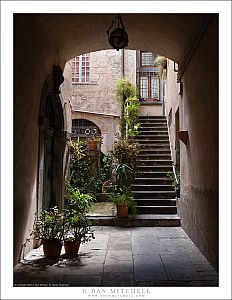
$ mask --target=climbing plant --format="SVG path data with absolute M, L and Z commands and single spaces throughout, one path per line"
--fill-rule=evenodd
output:
M 130 97 L 126 99 L 125 112 L 125 121 L 127 126 L 126 131 L 127 134 L 126 135 L 127 137 L 132 138 L 139 134 L 139 129 L 141 124 L 142 123 L 138 122 L 138 118 L 140 107 L 140 103 L 138 98 L 136 97 Z
M 163 56 L 159 55 L 156 58 L 154 63 L 158 66 L 158 77 L 161 79 L 166 79 L 167 75 L 167 58 Z
M 128 133 L 133 136 L 137 132 L 139 125 L 138 121 L 137 123 L 137 119 L 139 112 L 139 105 L 140 107 L 139 101 L 137 95 L 136 86 L 132 84 L 128 78 L 123 77 L 123 78 L 118 79 L 116 87 L 117 93 L 117 98 L 121 105 L 121 118 L 120 131 L 121 137 L 122 139 L 126 138 Z

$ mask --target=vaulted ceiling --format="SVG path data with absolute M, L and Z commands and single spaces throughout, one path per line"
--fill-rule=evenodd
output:
M 179 63 L 179 61 L 184 52 L 185 47 L 191 37 L 194 33 L 194 29 L 204 17 L 204 14 L 121 14 L 125 27 L 129 37 L 129 42 L 128 49 L 135 49 L 155 52 L 163 55 Z M 111 24 L 116 14 L 34 14 L 32 17 L 48 39 L 59 51 L 59 53 L 66 61 L 77 55 L 88 52 L 101 50 L 110 48 L 108 43 L 106 31 Z

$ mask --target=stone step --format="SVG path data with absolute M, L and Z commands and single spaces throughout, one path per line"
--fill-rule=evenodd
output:
M 155 135 L 157 134 L 149 135 L 144 135 L 140 134 L 136 137 L 136 141 L 143 142 L 143 140 L 150 140 L 148 141 L 157 140 L 165 140 L 169 141 L 169 137 L 167 133 L 167 135 Z
M 149 132 L 151 131 L 158 132 L 168 132 L 168 130 L 167 126 L 162 126 L 164 127 L 160 126 L 156 127 L 157 126 L 148 126 L 148 125 L 146 126 L 145 124 L 143 125 L 139 128 L 139 131 L 143 132 L 143 131 L 147 132 L 145 131 Z
M 177 227 L 181 226 L 181 222 L 179 216 L 176 214 L 142 214 L 138 213 L 137 215 L 131 215 L 130 214 L 128 218 L 122 219 L 115 217 L 88 217 L 92 226 L 112 226 L 133 227 Z
M 165 119 L 166 121 L 166 116 L 139 116 L 138 118 L 139 120 L 144 119 Z
M 149 118 L 145 119 L 145 118 L 143 119 L 139 118 L 138 121 L 143 124 L 156 123 L 160 123 L 167 124 L 167 123 L 166 119 L 155 119 Z
M 149 172 L 147 171 L 152 172 L 171 172 L 173 170 L 172 165 L 166 165 L 160 166 L 154 165 L 156 166 L 149 165 L 151 166 L 137 166 L 138 172 L 144 172 L 142 171 Z
M 136 184 L 132 184 L 132 191 L 155 191 L 153 192 L 160 191 L 173 191 L 173 187 L 170 185 L 166 185 L 162 184 L 164 185 L 148 184 L 144 184 L 134 183 Z
M 167 177 L 168 178 L 167 176 L 168 172 L 171 172 L 169 171 L 155 171 L 157 172 L 151 171 L 146 170 L 144 171 L 137 172 L 136 177 L 136 179 L 141 178 L 147 178 L 162 179 Z M 170 171 L 172 172 L 172 170 Z
M 163 159 L 155 160 L 150 159 L 143 160 L 145 159 L 141 160 L 141 158 L 138 162 L 138 166 L 158 166 L 165 165 L 167 166 L 172 165 L 172 160 L 161 160 Z
M 177 210 L 176 206 L 137 206 L 137 209 L 140 214 L 177 214 Z
M 137 205 L 142 206 L 176 206 L 176 200 L 174 199 L 136 199 L 136 201 Z
M 154 160 L 171 160 L 171 155 L 169 154 L 155 154 L 147 153 L 145 154 L 139 154 L 138 157 L 139 160 L 149 160 L 147 161 Z
M 167 154 L 171 156 L 170 146 L 169 149 L 163 149 L 165 148 L 157 149 L 151 149 L 147 147 L 143 148 L 141 148 L 139 155 L 162 155 L 166 154 L 167 156 Z
M 144 121 L 146 122 L 142 122 L 141 125 L 142 128 L 153 127 L 158 127 L 156 128 L 160 127 L 167 128 L 167 124 L 166 121 L 162 122 L 158 121 L 160 122 L 148 121 Z
M 172 179 L 167 177 L 165 178 L 159 178 L 149 177 L 151 178 L 147 177 L 137 177 L 134 179 L 134 183 L 137 184 L 150 184 L 161 185 L 165 184 L 169 185 L 171 184 L 173 180 Z
M 157 151 L 155 152 L 160 153 L 160 151 L 165 150 L 169 150 L 170 153 L 170 148 L 169 143 L 165 144 L 143 144 L 139 143 L 141 151 L 140 153 L 144 151 L 142 150 L 150 149 L 148 150 Z
M 158 136 L 165 135 L 163 136 L 168 136 L 168 131 L 166 130 L 167 131 L 162 130 L 158 131 L 150 130 L 140 130 L 139 135 L 137 136 L 141 136 L 142 135 L 147 137 L 148 136 L 154 136 L 152 135 Z
M 166 146 L 167 144 L 169 147 L 169 140 L 165 140 L 155 139 L 156 140 L 146 139 L 140 140 L 136 138 L 135 141 L 136 142 L 140 144 L 141 146 L 147 144 L 152 145 L 153 147 L 157 145 L 158 146 L 162 145 Z
M 175 198 L 176 194 L 174 191 L 132 191 L 133 195 L 135 199 L 171 199 Z

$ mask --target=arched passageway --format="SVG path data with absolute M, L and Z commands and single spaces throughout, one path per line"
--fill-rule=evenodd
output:
M 182 86 L 182 105 L 180 109 L 180 128 L 189 130 L 189 146 L 181 149 L 181 157 L 185 157 L 187 163 L 181 166 L 185 175 L 182 190 L 182 198 L 180 205 L 183 227 L 203 253 L 216 268 L 218 264 L 218 14 L 123 14 L 122 16 L 129 36 L 131 49 L 142 49 L 159 53 L 179 63 L 179 72 L 178 76 Z M 59 65 L 63 68 L 66 61 L 79 54 L 109 48 L 105 32 L 113 20 L 114 14 L 27 14 L 14 14 L 14 73 L 15 79 L 14 83 L 15 97 L 14 101 L 15 109 L 14 121 L 16 125 L 14 135 L 15 152 L 14 183 L 14 204 L 15 216 L 20 208 L 21 217 L 15 217 L 14 242 L 14 263 L 20 258 L 20 249 L 24 243 L 33 220 L 34 211 L 32 203 L 38 203 L 38 185 L 33 184 L 38 180 L 38 164 L 39 132 L 38 119 L 40 103 L 40 97 L 45 78 L 52 72 L 53 65 Z M 64 98 L 60 100 L 62 107 L 67 102 Z M 20 176 L 23 168 L 24 176 Z

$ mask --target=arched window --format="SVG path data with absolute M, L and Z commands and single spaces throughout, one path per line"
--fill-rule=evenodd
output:
M 84 119 L 73 119 L 72 122 L 72 139 L 74 139 L 81 138 L 82 140 L 86 139 L 92 135 L 99 136 L 99 137 L 101 136 L 101 132 L 98 126 L 94 123 L 88 120 Z

